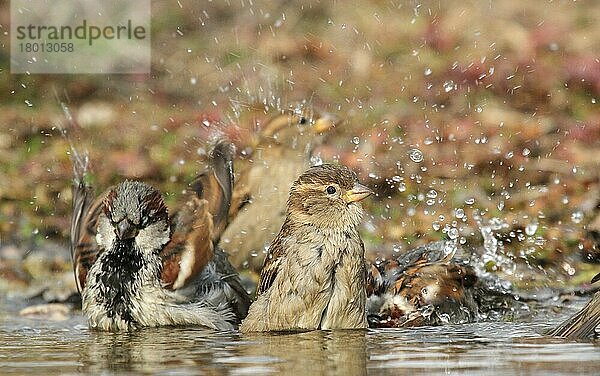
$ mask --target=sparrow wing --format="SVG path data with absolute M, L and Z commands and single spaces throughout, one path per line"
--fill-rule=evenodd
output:
M 269 247 L 269 251 L 265 258 L 261 272 L 259 281 L 256 292 L 256 297 L 257 297 L 271 287 L 279 271 L 279 269 L 284 253 L 284 247 L 285 239 L 289 236 L 288 232 L 290 227 L 285 221 L 280 231 L 280 232 Z
M 210 160 L 207 170 L 199 174 L 190 185 L 185 195 L 185 199 L 183 204 L 172 217 L 171 222 L 172 235 L 170 241 L 160 253 L 163 260 L 163 269 L 161 277 L 166 286 L 175 289 L 181 288 L 194 278 L 202 270 L 214 256 L 214 248 L 228 222 L 228 214 L 233 183 L 233 172 L 232 168 L 233 148 L 231 144 L 220 140 L 214 147 L 210 154 Z
M 72 191 L 73 213 L 71 220 L 71 232 L 70 236 L 71 244 L 71 253 L 77 287 L 79 292 L 84 288 L 88 271 L 96 259 L 100 251 L 95 239 L 96 235 L 96 226 L 98 218 L 102 211 L 104 194 L 94 200 L 94 192 L 93 188 L 82 181 L 74 182 Z
M 190 191 L 194 193 L 198 197 L 205 199 L 208 205 L 208 212 L 212 214 L 214 227 L 212 235 L 212 239 L 216 244 L 228 223 L 228 215 L 232 200 L 234 175 L 233 174 L 233 164 L 234 146 L 230 143 L 220 139 L 214 146 L 209 156 L 209 165 L 206 171 L 198 175 L 190 185 Z

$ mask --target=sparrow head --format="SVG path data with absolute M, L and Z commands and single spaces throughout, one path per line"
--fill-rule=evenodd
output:
M 160 192 L 145 183 L 133 181 L 125 181 L 110 190 L 103 202 L 103 213 L 98 220 L 97 243 L 108 250 L 114 241 L 123 242 L 134 240 L 137 245 L 144 249 L 158 250 L 169 240 L 168 211 Z
M 362 218 L 362 208 L 360 202 L 373 193 L 369 188 L 359 183 L 356 175 L 352 170 L 342 165 L 324 164 L 317 166 L 313 166 L 301 175 L 294 183 L 291 189 L 288 204 L 288 216 L 295 221 L 299 221 L 303 223 L 310 223 L 319 227 L 326 228 L 357 226 Z
M 288 144 L 293 144 L 293 140 L 300 135 L 305 135 L 312 137 L 326 133 L 333 128 L 339 123 L 339 119 L 333 115 L 326 113 L 320 114 L 314 113 L 310 108 L 301 108 L 292 110 L 285 111 L 269 120 L 264 126 L 261 132 L 261 137 L 269 139 L 276 139 L 279 143 Z

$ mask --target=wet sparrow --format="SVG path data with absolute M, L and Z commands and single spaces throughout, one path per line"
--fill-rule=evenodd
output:
M 332 116 L 315 114 L 307 108 L 291 111 L 285 111 L 271 118 L 263 124 L 252 144 L 252 154 L 245 160 L 240 160 L 236 167 L 239 172 L 233 194 L 232 207 L 232 220 L 222 237 L 221 246 L 230 254 L 231 262 L 236 268 L 247 267 L 256 274 L 260 273 L 264 261 L 265 249 L 280 229 L 285 217 L 285 206 L 291 183 L 312 164 L 310 160 L 314 147 L 321 143 L 325 133 L 335 126 L 336 121 Z
M 128 180 L 113 187 L 94 201 L 91 187 L 83 183 L 83 175 L 76 179 L 73 196 L 74 211 L 71 226 L 71 248 L 77 285 L 82 295 L 83 310 L 91 328 L 103 330 L 123 330 L 147 326 L 180 325 L 200 325 L 218 329 L 232 329 L 247 312 L 249 298 L 223 251 L 215 247 L 226 224 L 231 197 L 232 181 L 232 152 L 230 144 L 218 143 L 214 148 L 208 171 L 199 175 L 186 192 L 183 205 L 170 217 L 160 192 L 145 183 Z
M 393 260 L 388 260 L 376 266 L 372 265 L 368 273 L 367 292 L 367 308 L 370 327 L 407 327 L 438 324 L 442 322 L 460 322 L 471 321 L 476 317 L 478 308 L 473 296 L 472 286 L 478 281 L 473 269 L 466 265 L 462 265 L 453 260 L 457 247 L 454 241 L 438 241 L 416 248 Z
M 365 305 L 366 300 L 365 287 L 366 274 L 364 256 L 364 246 L 357 229 L 362 219 L 362 208 L 359 202 L 371 194 L 371 190 L 358 183 L 356 174 L 345 166 L 327 164 L 312 167 L 305 172 L 293 183 L 287 204 L 286 217 L 279 233 L 271 244 L 262 270 L 256 298 L 240 328 L 243 332 L 309 329 L 367 328 Z

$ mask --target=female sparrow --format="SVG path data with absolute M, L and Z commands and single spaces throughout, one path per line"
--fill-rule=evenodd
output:
M 345 166 L 325 164 L 312 167 L 305 172 L 293 183 L 287 204 L 286 217 L 279 233 L 270 246 L 261 274 L 256 297 L 239 329 L 244 332 L 323 329 L 366 328 L 367 324 L 365 307 L 366 299 L 365 285 L 366 275 L 364 256 L 364 246 L 357 229 L 362 219 L 362 208 L 359 202 L 373 193 L 370 189 L 358 183 L 356 174 Z
M 457 247 L 454 241 L 439 241 L 416 248 L 404 254 L 396 260 L 388 260 L 376 266 L 372 265 L 369 271 L 367 286 L 367 308 L 370 327 L 407 327 L 438 324 L 445 321 L 459 322 L 470 321 L 477 317 L 478 307 L 473 296 L 473 286 L 478 281 L 473 269 L 466 265 L 461 265 L 453 260 Z
M 149 326 L 178 325 L 201 325 L 216 329 L 232 329 L 246 314 L 249 304 L 249 298 L 223 251 L 215 247 L 227 221 L 232 185 L 232 156 L 231 145 L 220 142 L 212 150 L 209 170 L 199 175 L 186 191 L 184 204 L 170 217 L 160 192 L 145 183 L 127 180 L 110 189 L 93 202 L 92 188 L 83 182 L 83 172 L 76 176 L 73 197 L 74 211 L 71 226 L 71 249 L 77 285 L 82 295 L 82 307 L 91 328 L 114 331 Z

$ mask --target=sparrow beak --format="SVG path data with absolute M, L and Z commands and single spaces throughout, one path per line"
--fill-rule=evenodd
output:
M 119 239 L 122 240 L 131 239 L 138 235 L 139 230 L 131 223 L 126 219 L 122 219 L 118 224 L 116 229 L 116 233 Z
M 343 197 L 345 202 L 349 204 L 353 202 L 357 202 L 362 200 L 374 193 L 371 189 L 359 183 L 355 183 L 352 189 L 346 192 Z

